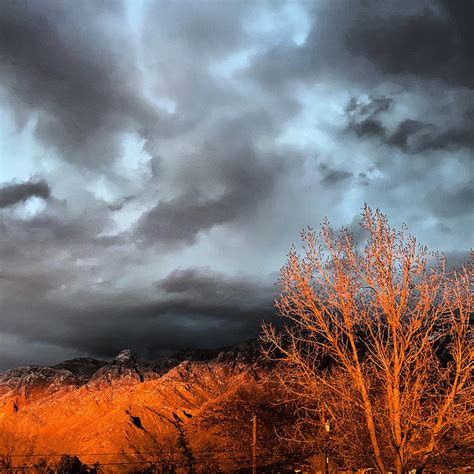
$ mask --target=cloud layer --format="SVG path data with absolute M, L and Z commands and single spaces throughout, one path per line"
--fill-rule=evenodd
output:
M 256 335 L 261 319 L 271 317 L 277 272 L 304 225 L 316 226 L 326 214 L 336 226 L 347 225 L 357 233 L 357 219 L 364 201 L 385 210 L 394 224 L 407 223 L 410 230 L 431 248 L 446 252 L 457 264 L 472 246 L 474 74 L 473 4 L 468 1 L 383 1 L 257 2 L 221 1 L 91 2 L 79 5 L 76 1 L 24 1 L 0 3 L 0 136 L 2 159 L 0 170 L 0 297 L 0 369 L 26 363 L 48 363 L 77 355 L 108 357 L 127 346 L 150 358 L 184 347 L 220 346 Z

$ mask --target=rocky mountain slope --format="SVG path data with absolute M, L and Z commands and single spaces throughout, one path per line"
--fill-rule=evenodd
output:
M 273 395 L 266 380 L 270 369 L 261 356 L 258 345 L 254 340 L 220 350 L 182 352 L 152 363 L 140 362 L 130 350 L 123 350 L 110 362 L 85 358 L 69 360 L 50 367 L 33 366 L 10 370 L 0 375 L 0 456 L 12 465 L 30 465 L 40 462 L 52 465 L 62 454 L 73 454 L 89 465 L 99 462 L 106 472 L 125 472 L 148 468 L 151 462 L 160 469 L 168 467 L 186 471 L 230 472 L 250 466 L 252 416 L 257 413 L 260 440 L 265 440 L 259 448 L 260 461 L 270 465 L 280 461 L 276 453 L 280 451 L 274 431 L 288 418 L 280 406 L 272 403 Z

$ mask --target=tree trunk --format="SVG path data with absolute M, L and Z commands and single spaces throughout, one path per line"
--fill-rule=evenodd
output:
M 395 470 L 396 474 L 404 474 L 404 468 L 401 461 L 399 456 L 397 452 L 397 455 L 395 461 Z

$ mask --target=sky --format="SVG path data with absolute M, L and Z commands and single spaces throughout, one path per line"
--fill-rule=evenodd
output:
M 113 358 L 118 351 L 130 347 L 149 360 L 182 348 L 224 346 L 256 336 L 261 320 L 271 318 L 278 274 L 289 249 L 305 226 L 317 227 L 326 215 L 336 228 L 344 225 L 357 234 L 361 209 L 365 202 L 384 211 L 394 226 L 405 222 L 423 245 L 445 253 L 451 265 L 466 259 L 473 240 L 474 3 L 469 0 L 320 0 L 309 1 L 259 0 L 89 0 L 9 0 L 0 2 L 0 370 L 27 364 L 50 364 L 73 357 Z

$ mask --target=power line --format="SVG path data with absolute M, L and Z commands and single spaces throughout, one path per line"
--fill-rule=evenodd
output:
M 56 454 L 52 453 L 46 454 L 0 454 L 0 458 L 34 457 L 59 457 L 68 456 L 72 457 L 87 456 L 129 456 L 134 455 L 141 456 L 146 455 L 150 456 L 159 455 L 169 455 L 178 454 L 183 455 L 183 451 L 158 451 L 156 452 L 127 452 L 99 453 L 68 453 Z M 251 456 L 251 454 L 245 450 L 236 450 L 232 451 L 226 450 L 193 450 L 193 453 L 218 454 L 220 453 L 237 454 L 242 453 Z M 257 457 L 282 456 L 294 456 L 309 455 L 312 453 L 281 453 L 279 454 L 257 454 Z
M 128 461 L 100 463 L 100 466 L 129 465 L 146 464 L 157 465 L 172 464 L 175 466 L 187 465 L 188 461 L 186 458 L 181 460 L 163 460 L 159 461 L 153 460 Z M 245 452 L 247 454 L 240 456 L 226 456 L 216 457 L 198 458 L 194 460 L 193 464 L 202 464 L 209 462 L 243 459 L 250 459 L 249 453 Z M 258 455 L 259 460 L 266 459 L 288 459 L 289 455 L 279 454 Z M 9 466 L 0 470 L 17 469 L 33 469 L 37 467 L 33 465 L 20 465 L 18 466 Z M 294 453 L 290 456 L 296 456 Z
M 142 452 L 122 452 L 100 453 L 64 453 L 32 454 L 4 454 L 0 453 L 0 457 L 50 457 L 73 456 L 111 456 L 115 455 L 117 456 L 140 455 L 155 455 L 178 454 L 183 454 L 182 451 L 146 451 Z M 228 450 L 193 450 L 193 452 L 198 453 L 236 453 L 245 452 L 247 451 L 241 450 L 230 451 Z

